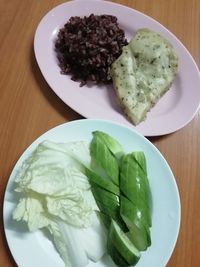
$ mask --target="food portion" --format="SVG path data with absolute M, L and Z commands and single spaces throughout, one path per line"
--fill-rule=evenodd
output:
M 169 41 L 159 34 L 148 29 L 140 29 L 127 46 L 123 47 L 123 52 L 119 57 L 112 65 L 111 74 L 116 94 L 120 103 L 131 122 L 132 122 L 136 125 L 145 120 L 147 113 L 169 89 L 177 74 L 178 70 L 178 59 L 175 51 Z
M 93 194 L 100 211 L 100 217 L 108 232 L 107 248 L 110 255 L 117 266 L 134 266 L 139 260 L 141 256 L 140 252 L 146 250 L 151 244 L 151 238 L 150 229 L 152 225 L 151 212 L 152 214 L 152 206 L 151 193 L 147 173 L 147 169 L 145 156 L 142 151 L 135 151 L 131 153 L 125 153 L 121 145 L 114 139 L 105 133 L 99 131 L 95 131 L 90 146 L 90 152 L 93 161 L 89 171 L 86 168 L 86 174 L 89 178 Z M 103 181 L 107 180 L 107 184 Z
M 43 141 L 33 152 L 23 163 L 17 174 L 15 181 L 17 186 L 15 190 L 20 195 L 20 199 L 13 213 L 13 219 L 27 223 L 29 231 L 33 232 L 39 229 L 47 229 L 57 250 L 67 267 L 85 267 L 89 263 L 89 259 L 96 262 L 100 260 L 106 251 L 106 234 L 97 216 L 96 212 L 98 209 L 90 188 L 90 184 L 83 170 L 82 164 L 89 166 L 90 162 L 90 158 L 88 144 L 84 142 L 56 143 L 48 141 Z
M 152 225 L 152 203 L 145 156 L 142 151 L 125 152 L 121 144 L 107 133 L 95 130 L 90 143 L 82 141 L 65 143 L 58 143 L 50 141 L 45 141 L 39 144 L 29 157 L 24 161 L 16 176 L 16 186 L 15 190 L 21 197 L 13 212 L 13 219 L 25 222 L 31 232 L 44 228 L 49 230 L 52 240 L 66 267 L 86 267 L 90 261 L 97 262 L 101 260 L 104 255 L 108 253 L 117 266 L 135 266 L 140 259 L 142 251 L 146 251 L 151 244 L 151 236 L 150 229 Z
M 59 32 L 55 44 L 55 49 L 61 70 L 63 74 L 70 74 L 73 81 L 80 81 L 82 86 L 83 85 L 90 81 L 97 83 L 107 83 L 111 82 L 110 71 L 111 63 L 121 54 L 123 46 L 127 44 L 123 30 L 119 27 L 118 22 L 116 17 L 111 15 L 97 15 L 91 14 L 90 16 L 78 17 L 79 16 L 71 17 L 69 20 Z
M 109 83 L 113 83 L 114 88 L 119 102 L 130 121 L 135 125 L 137 125 L 146 119 L 147 114 L 151 109 L 169 89 L 177 74 L 178 70 L 178 58 L 174 49 L 170 42 L 158 33 L 148 29 L 139 29 L 128 44 L 124 31 L 119 26 L 118 21 L 116 16 L 108 15 L 92 15 L 81 17 L 75 16 L 70 18 L 68 22 L 59 30 L 57 38 L 55 42 L 55 50 L 59 65 L 61 69 L 61 73 L 71 75 L 71 79 L 75 81 L 79 81 L 81 86 L 91 82 L 96 84 Z

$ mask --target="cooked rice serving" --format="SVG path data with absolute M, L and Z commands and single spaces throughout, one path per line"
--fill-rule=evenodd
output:
M 116 17 L 111 15 L 97 15 L 91 14 L 90 16 L 86 16 L 82 18 L 77 16 L 69 18 L 69 20 L 59 32 L 55 44 L 55 48 L 60 68 L 61 68 L 61 73 L 71 75 L 71 80 L 80 81 L 80 85 L 83 85 L 90 81 L 97 83 L 107 83 L 111 82 L 110 69 L 112 63 L 122 52 L 122 47 L 127 44 L 124 32 L 119 26 Z

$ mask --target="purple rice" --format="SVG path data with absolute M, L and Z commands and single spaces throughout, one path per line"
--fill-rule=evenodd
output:
M 122 52 L 122 47 L 127 44 L 124 32 L 119 26 L 116 17 L 111 15 L 96 15 L 92 14 L 89 16 L 84 16 L 83 18 L 76 16 L 70 18 L 63 28 L 59 30 L 55 45 L 55 49 L 62 74 L 70 74 L 73 81 L 80 81 L 81 86 L 90 81 L 97 83 L 111 83 L 110 68 L 112 63 Z

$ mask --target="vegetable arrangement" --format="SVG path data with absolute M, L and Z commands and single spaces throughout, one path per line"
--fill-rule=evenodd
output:
M 135 265 L 140 258 L 140 251 L 146 250 L 151 244 L 150 228 L 152 224 L 151 217 L 151 208 L 152 204 L 149 183 L 147 176 L 147 170 L 145 156 L 143 152 L 139 151 L 125 154 L 120 144 L 114 139 L 105 133 L 99 131 L 95 131 L 90 146 L 90 151 L 92 160 L 91 169 L 86 169 L 86 174 L 89 178 L 93 194 L 100 211 L 100 215 L 103 222 L 108 230 L 108 238 L 107 245 L 108 251 L 114 262 L 119 266 L 126 266 Z
M 133 266 L 140 260 L 140 251 L 146 250 L 151 244 L 150 228 L 151 224 L 151 194 L 147 175 L 146 160 L 143 152 L 138 151 L 127 154 L 123 151 L 123 147 L 112 137 L 102 131 L 95 131 L 90 145 L 84 142 L 57 143 L 46 141 L 40 144 L 27 160 L 23 164 L 16 177 L 17 187 L 15 191 L 20 193 L 21 197 L 13 213 L 13 218 L 18 221 L 25 221 L 30 231 L 34 231 L 43 228 L 48 228 L 55 246 L 67 267 L 84 267 L 89 263 L 89 259 L 95 262 L 99 261 L 107 251 L 117 266 Z

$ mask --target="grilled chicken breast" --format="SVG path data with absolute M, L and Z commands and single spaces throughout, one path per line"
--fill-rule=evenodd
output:
M 170 87 L 178 72 L 178 58 L 174 49 L 168 40 L 167 40 L 159 34 L 148 29 L 140 29 L 132 39 L 128 45 L 123 47 L 123 51 L 119 58 L 113 62 L 111 69 L 111 74 L 115 90 L 118 98 L 125 112 L 131 121 L 136 125 L 145 120 L 147 113 L 158 101 L 162 96 Z

